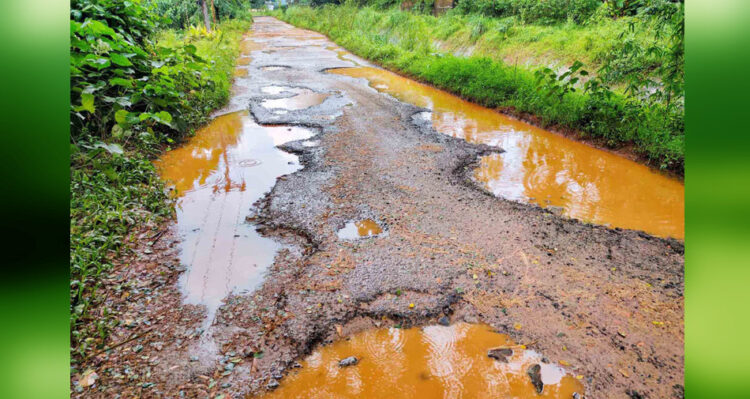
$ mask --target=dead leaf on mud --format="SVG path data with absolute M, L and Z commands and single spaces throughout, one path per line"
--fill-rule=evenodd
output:
M 99 377 L 97 373 L 92 369 L 87 369 L 82 375 L 79 381 L 79 383 L 83 388 L 88 387 L 94 385 Z
M 341 325 L 337 324 L 336 323 L 335 327 L 337 334 L 339 337 L 343 337 L 343 335 L 342 331 L 343 327 Z
M 623 376 L 627 378 L 628 376 L 629 378 L 629 374 L 623 369 L 618 369 L 618 370 Z

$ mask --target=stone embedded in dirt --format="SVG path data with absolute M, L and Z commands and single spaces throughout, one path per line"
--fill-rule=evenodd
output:
M 541 366 L 538 364 L 534 364 L 528 368 L 527 373 L 530 379 L 538 394 L 542 393 L 544 385 L 541 378 Z
M 438 320 L 438 324 L 442 325 L 443 326 L 448 326 L 450 325 L 450 321 L 448 317 L 447 316 L 443 316 Z
M 351 356 L 346 358 L 339 361 L 339 366 L 341 367 L 345 367 L 355 365 L 358 363 L 358 359 L 353 356 Z
M 506 363 L 508 362 L 507 357 L 511 356 L 513 353 L 512 349 L 506 348 L 500 348 L 498 349 L 490 349 L 488 352 L 488 357 L 492 358 L 499 361 Z
M 574 392 L 572 396 L 573 398 L 574 399 L 584 399 L 584 397 L 580 394 L 578 392 Z
M 278 388 L 280 384 L 279 383 L 276 379 L 270 379 L 266 387 L 268 388 L 266 389 L 272 390 Z

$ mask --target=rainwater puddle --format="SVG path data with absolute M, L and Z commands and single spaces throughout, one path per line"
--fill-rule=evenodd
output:
M 285 91 L 290 91 L 292 88 L 284 86 L 278 86 L 272 85 L 270 86 L 266 86 L 262 88 L 261 89 L 262 92 L 266 94 L 270 94 L 274 95 L 279 94 Z
M 333 69 L 331 73 L 367 79 L 372 87 L 402 100 L 433 111 L 430 115 L 434 128 L 442 133 L 465 139 L 470 142 L 499 146 L 507 152 L 483 157 L 474 174 L 475 179 L 497 196 L 520 201 L 535 203 L 543 207 L 560 207 L 564 215 L 599 224 L 642 230 L 659 236 L 684 237 L 684 186 L 681 182 L 628 159 L 590 146 L 506 116 L 493 110 L 468 102 L 448 93 L 381 69 L 366 67 Z
M 353 240 L 376 236 L 383 234 L 383 229 L 378 224 L 378 223 L 371 219 L 365 219 L 360 221 L 350 221 L 341 229 L 337 233 L 338 238 L 344 240 Z
M 297 110 L 311 107 L 322 103 L 330 94 L 324 93 L 318 93 L 306 88 L 285 88 L 286 91 L 298 93 L 291 97 L 275 99 L 267 99 L 262 101 L 261 105 L 268 109 L 276 109 Z
M 260 68 L 265 71 L 277 71 L 289 69 L 289 67 L 285 66 L 268 66 Z
M 302 362 L 302 367 L 283 378 L 279 389 L 257 396 L 264 399 L 331 398 L 371 398 L 395 399 L 404 398 L 572 398 L 574 393 L 584 394 L 582 383 L 557 365 L 543 363 L 541 355 L 531 350 L 515 348 L 505 362 L 488 357 L 488 350 L 493 347 L 514 345 L 508 336 L 493 332 L 489 326 L 461 323 L 449 326 L 430 326 L 422 328 L 400 329 L 395 328 L 370 330 L 320 348 Z M 527 372 L 533 365 L 540 365 L 539 375 L 543 384 L 539 395 Z M 357 365 L 339 367 L 339 361 L 351 356 L 358 358 Z
M 297 156 L 282 151 L 274 147 L 285 142 L 310 138 L 315 133 L 305 128 L 284 126 L 261 126 L 255 123 L 246 110 L 217 117 L 207 126 L 199 130 L 186 144 L 163 155 L 155 164 L 162 178 L 174 186 L 177 197 L 177 228 L 182 239 L 180 243 L 180 261 L 188 270 L 181 276 L 179 284 L 187 303 L 206 305 L 209 313 L 208 324 L 213 320 L 213 315 L 223 299 L 233 291 L 252 290 L 260 284 L 265 270 L 273 261 L 280 244 L 257 233 L 254 226 L 244 221 L 251 205 L 273 186 L 278 176 L 294 172 L 299 169 Z

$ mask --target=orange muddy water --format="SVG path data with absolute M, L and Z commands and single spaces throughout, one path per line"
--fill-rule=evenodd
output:
M 313 132 L 305 128 L 282 126 L 261 126 L 255 123 L 246 110 L 216 117 L 208 126 L 201 129 L 186 144 L 163 155 L 155 164 L 162 178 L 172 185 L 178 198 L 177 209 L 177 226 L 181 239 L 181 262 L 188 270 L 181 276 L 180 285 L 188 303 L 207 305 L 209 322 L 223 299 L 234 290 L 250 290 L 258 285 L 266 268 L 271 264 L 280 245 L 271 239 L 260 236 L 252 225 L 245 221 L 251 205 L 275 184 L 276 177 L 296 171 L 300 168 L 297 157 L 276 148 L 280 143 L 312 137 Z
M 422 328 L 400 329 L 396 328 L 369 330 L 320 348 L 302 362 L 302 367 L 282 379 L 279 389 L 257 396 L 264 399 L 382 398 L 386 399 L 431 398 L 572 398 L 574 393 L 584 394 L 582 382 L 556 364 L 542 362 L 542 356 L 532 350 L 516 348 L 505 362 L 487 357 L 488 349 L 505 345 L 514 345 L 506 335 L 493 332 L 489 326 L 460 323 L 449 326 L 430 326 Z M 526 371 L 535 364 L 540 365 L 540 373 L 543 384 L 542 395 L 538 394 Z M 338 361 L 354 355 L 359 360 L 356 365 L 340 367 Z
M 349 222 L 341 229 L 337 232 L 338 238 L 346 240 L 351 240 L 380 235 L 384 231 L 378 224 L 378 223 L 371 219 L 365 219 L 360 221 L 353 221 Z
M 620 156 L 533 126 L 432 87 L 378 68 L 358 67 L 330 70 L 331 73 L 367 79 L 372 87 L 404 101 L 433 110 L 429 115 L 436 130 L 468 141 L 501 147 L 507 152 L 482 157 L 480 165 L 474 172 L 474 178 L 494 195 L 513 200 L 535 203 L 543 207 L 559 207 L 564 215 L 588 222 L 644 231 L 658 236 L 684 238 L 684 186 L 680 181 Z

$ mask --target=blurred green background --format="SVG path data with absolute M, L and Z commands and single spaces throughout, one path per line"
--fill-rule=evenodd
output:
M 68 397 L 68 181 L 69 177 L 68 158 L 68 2 L 64 0 L 5 0 L 0 3 L 0 31 L 2 39 L 2 110 L 5 136 L 10 140 L 0 147 L 8 184 L 3 199 L 7 253 L 0 297 L 3 315 L 1 333 L 0 398 L 59 398 Z M 748 307 L 750 303 L 750 178 L 750 137 L 748 131 L 750 72 L 750 0 L 687 0 L 687 153 L 686 182 L 687 219 L 686 236 L 686 391 L 689 398 L 748 397 L 750 347 L 743 341 L 750 326 Z

